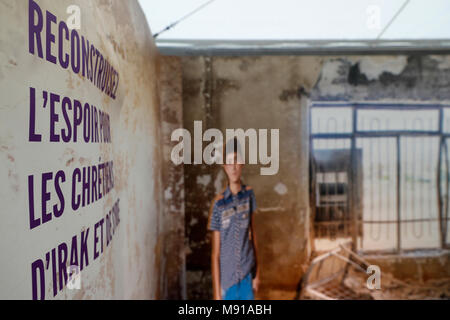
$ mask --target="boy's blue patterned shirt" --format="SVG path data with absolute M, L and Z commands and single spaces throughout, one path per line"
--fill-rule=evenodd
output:
M 234 196 L 228 187 L 214 201 L 208 225 L 209 230 L 220 232 L 220 274 L 222 291 L 224 291 L 245 278 L 251 271 L 255 264 L 255 260 L 253 244 L 251 238 L 251 217 L 256 209 L 256 202 L 253 190 L 243 184 L 241 190 Z

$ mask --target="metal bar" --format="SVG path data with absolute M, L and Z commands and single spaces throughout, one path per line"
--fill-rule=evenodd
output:
M 369 148 L 370 170 L 370 213 L 369 215 L 371 219 L 373 219 L 374 209 L 374 186 L 373 188 L 374 182 L 374 166 L 373 161 L 374 163 L 373 150 L 373 141 L 369 140 L 370 146 Z M 373 234 L 374 234 L 374 230 L 373 226 L 370 226 L 370 232 L 369 232 L 371 240 L 375 241 L 379 240 L 378 237 L 374 237 Z M 374 119 L 373 118 L 371 122 L 370 120 L 370 128 L 372 128 L 372 124 Z
M 318 291 L 315 290 L 311 288 L 306 288 L 306 290 L 309 294 L 317 297 L 324 300 L 338 300 L 333 298 L 332 298 L 323 294 Z
M 401 254 L 405 255 L 405 254 L 417 252 L 422 251 L 432 252 L 436 252 L 441 254 L 444 256 L 448 254 L 448 252 L 444 251 L 440 248 L 420 247 L 416 247 L 418 248 L 407 249 L 403 249 L 401 250 Z M 366 250 L 363 252 L 364 256 L 369 257 L 375 255 L 381 255 L 392 254 L 397 256 L 398 254 L 397 250 L 395 249 L 375 249 L 371 250 Z
M 421 158 L 420 163 L 421 171 L 420 169 L 421 175 L 421 179 L 424 179 L 425 175 L 425 164 L 424 155 L 425 153 L 424 149 L 425 143 L 425 139 L 423 138 L 421 138 L 421 144 L 420 142 L 421 148 Z M 422 218 L 424 215 L 425 210 L 424 209 L 424 201 L 420 201 L 420 217 Z M 420 194 L 424 194 L 423 185 L 424 185 L 423 180 L 422 180 L 420 184 Z M 431 224 L 428 225 L 431 226 Z
M 331 117 L 329 117 L 326 122 L 326 132 L 330 132 L 330 120 L 334 120 L 336 125 L 335 129 L 336 127 L 335 133 L 337 130 L 337 122 L 335 118 Z M 330 206 L 326 206 L 325 209 L 325 218 L 326 220 L 330 220 Z M 325 187 L 325 197 L 329 198 L 328 197 L 330 193 L 330 184 L 326 182 Z M 331 232 L 329 228 L 325 228 L 325 237 L 329 237 L 331 236 Z M 326 148 L 328 151 L 330 143 L 330 140 L 326 140 Z M 323 173 L 324 181 L 326 180 L 325 177 L 325 173 Z
M 376 40 L 379 40 L 389 28 L 392 24 L 395 21 L 402 11 L 403 11 L 410 1 L 411 0 L 406 0 L 396 13 L 394 15 L 391 19 L 378 35 L 377 34 Z
M 416 144 L 414 140 L 412 142 L 413 153 L 412 158 L 413 158 L 412 165 L 412 171 L 411 169 L 412 179 L 411 184 L 412 201 L 410 201 L 411 206 L 411 210 L 410 212 L 414 220 L 416 218 L 416 214 L 417 208 L 416 204 L 418 197 L 416 197 L 416 154 L 417 156 L 416 149 Z M 420 226 L 419 233 L 416 233 L 416 224 L 412 224 L 412 235 L 417 238 L 421 238 L 423 233 L 423 224 L 420 224 Z M 417 118 L 413 120 L 413 128 L 415 129 L 416 122 L 418 121 L 421 126 L 422 130 L 423 128 L 423 124 L 422 119 L 417 119 Z M 419 210 L 420 212 L 420 216 L 422 216 L 423 212 Z M 423 201 L 420 202 L 423 203 Z
M 199 55 L 237 56 L 254 55 L 328 55 L 368 54 L 372 55 L 383 54 L 389 54 L 393 55 L 418 53 L 439 54 L 446 54 L 450 53 L 450 45 L 448 39 L 413 40 L 409 39 L 382 40 L 368 39 L 359 39 L 354 41 L 330 39 L 318 40 L 204 40 L 168 39 L 157 39 L 156 44 L 159 50 L 162 55 L 188 56 Z
M 377 176 L 378 188 L 378 205 L 377 203 L 378 208 L 377 209 L 379 213 L 380 211 L 380 216 L 381 218 L 382 206 L 383 206 L 382 195 L 383 168 L 381 156 L 381 143 L 384 139 L 376 139 L 377 143 L 377 147 L 378 161 L 377 166 L 376 166 L 378 170 Z M 380 239 L 382 235 L 382 229 L 380 225 L 378 230 L 379 234 L 378 239 Z
M 396 137 L 400 135 L 405 136 L 440 136 L 441 134 L 437 131 L 404 131 L 406 130 L 397 131 L 391 130 L 393 131 L 359 131 L 352 133 L 318 133 L 312 134 L 312 139 L 350 139 L 354 136 L 358 138 L 371 138 L 392 137 Z M 446 135 L 442 135 L 450 137 L 450 134 Z
M 443 207 L 444 210 L 440 216 L 440 220 L 441 246 L 442 249 L 446 248 L 446 241 L 448 222 L 447 217 L 448 219 L 449 191 L 449 170 L 448 153 L 447 138 L 442 136 L 441 135 L 442 144 L 445 156 L 445 176 L 446 182 L 445 186 L 446 190 L 445 197 L 445 201 Z M 441 107 L 440 114 L 440 130 L 442 134 L 444 131 L 444 112 Z M 445 220 L 444 217 L 444 212 L 445 214 Z
M 357 269 L 365 273 L 366 271 L 361 266 L 347 258 L 337 253 L 335 253 L 332 255 L 352 265 Z
M 405 161 L 400 165 L 404 166 L 403 172 L 401 172 L 401 179 L 402 183 L 401 194 L 401 215 L 408 219 L 410 213 L 413 206 L 412 201 L 411 193 L 408 189 L 412 187 L 413 182 L 412 177 L 408 177 L 411 163 L 408 163 L 409 153 L 408 155 L 409 147 L 409 139 L 403 139 L 403 148 L 404 148 L 403 152 L 404 157 L 401 158 Z M 408 236 L 408 225 L 404 224 L 402 231 L 403 235 L 406 239 Z M 402 139 L 400 136 L 400 142 Z M 414 161 L 411 162 L 414 164 Z
M 401 157 L 400 153 L 401 149 L 400 142 L 400 138 L 398 135 L 396 140 L 397 144 L 397 223 L 397 253 L 400 253 L 401 249 L 401 227 L 400 229 L 401 223 L 400 224 L 401 216 L 401 211 L 400 213 L 401 207 L 400 201 L 401 199 L 401 167 Z
M 388 180 L 388 185 L 386 188 L 386 195 L 387 199 L 386 204 L 386 209 L 387 217 L 391 217 L 391 211 L 392 213 L 391 206 L 391 194 L 392 196 L 391 189 L 391 160 L 390 143 L 393 139 L 386 139 L 386 160 L 387 164 Z M 386 228 L 387 234 L 387 239 L 390 239 L 390 228 Z M 387 123 L 386 127 L 388 131 L 389 129 L 389 119 L 387 119 Z
M 404 219 L 400 221 L 403 223 L 407 223 L 422 222 L 437 221 L 440 219 L 438 218 L 424 218 L 422 219 Z M 393 223 L 397 223 L 397 220 L 363 220 L 362 223 L 372 223 L 377 224 L 375 223 L 384 224 Z M 450 220 L 450 218 L 446 218 L 448 219 L 442 219 L 445 220 Z
M 167 26 L 162 30 L 153 35 L 154 40 L 155 39 L 160 35 L 165 32 L 173 28 L 181 22 L 185 20 L 191 16 L 198 12 L 216 0 L 211 0 L 207 2 L 198 7 L 192 11 L 191 11 Z
M 381 109 L 394 110 L 401 110 L 399 111 L 408 110 L 435 110 L 437 111 L 441 108 L 450 108 L 450 105 L 446 104 L 439 104 L 433 103 L 429 104 L 423 103 L 414 104 L 406 103 L 385 103 L 381 104 L 375 103 L 357 103 L 359 102 L 351 103 L 318 103 L 316 102 L 310 107 L 315 108 L 331 108 L 329 107 L 337 108 L 344 107 L 348 108 L 350 107 L 354 107 L 359 110 L 377 110 Z
M 377 149 L 376 147 L 376 152 L 378 155 L 378 162 L 377 162 L 375 167 L 377 168 L 375 177 L 377 177 L 378 188 L 377 192 L 378 198 L 377 211 L 380 212 L 380 217 L 381 215 L 382 208 L 381 195 L 381 180 L 378 178 L 383 176 L 382 175 L 383 171 L 382 171 L 380 140 L 383 140 L 381 139 L 376 139 Z M 381 227 L 382 226 L 379 226 L 378 231 L 377 240 L 380 240 L 382 232 Z M 378 118 L 377 121 L 379 129 L 381 129 L 381 124 Z
M 431 140 L 428 144 L 428 152 L 424 153 L 428 155 L 428 157 L 427 161 L 431 168 L 432 171 L 432 165 L 433 161 L 432 156 L 432 142 Z M 432 201 L 428 201 L 428 204 L 429 212 L 432 212 L 434 208 Z M 429 195 L 428 199 L 432 199 L 433 198 L 432 195 L 431 188 L 428 188 L 427 191 L 428 197 Z M 440 157 L 439 150 L 440 147 L 438 143 L 438 155 L 437 153 L 438 158 Z M 442 140 L 442 135 L 438 136 L 439 142 L 441 138 Z M 441 125 L 441 121 L 439 121 L 439 128 Z M 432 178 L 432 174 L 431 172 L 430 181 Z M 431 224 L 428 226 L 431 227 Z M 438 187 L 437 190 L 439 189 Z
M 334 187 L 334 191 L 337 196 L 338 193 L 338 186 L 339 182 L 338 175 L 338 169 L 336 165 L 335 175 L 334 173 L 335 180 Z M 337 203 L 336 203 L 334 207 L 335 211 L 335 214 L 339 214 L 336 212 L 338 212 L 337 210 L 339 206 Z M 338 235 L 339 231 L 339 227 L 337 226 L 334 231 L 336 232 L 336 238 Z
M 449 197 L 449 167 L 448 150 L 447 141 L 448 140 L 444 139 L 444 150 L 445 154 L 446 172 L 446 184 L 445 186 L 446 188 L 444 208 L 445 218 L 441 215 L 441 222 L 445 221 L 446 222 L 443 229 L 442 234 L 443 232 L 443 237 L 442 242 L 443 248 L 446 248 L 447 236 L 448 221 L 449 217 L 448 218 Z
M 442 219 L 443 207 L 441 196 L 441 191 L 442 193 L 441 186 L 441 158 L 442 152 L 444 145 L 444 139 L 441 134 L 439 142 L 439 150 L 437 170 L 437 199 L 438 209 L 439 223 L 438 221 L 439 229 L 439 233 L 441 246 L 442 250 L 445 246 L 445 239 L 443 233 L 443 223 Z M 439 113 L 439 130 L 442 134 L 443 128 L 443 110 L 441 109 Z M 448 174 L 446 178 L 448 181 Z
M 437 131 L 432 130 L 428 131 L 424 130 L 396 130 L 386 131 L 382 130 L 378 131 L 373 130 L 375 131 L 359 131 L 355 132 L 356 137 L 357 136 L 364 137 L 394 137 L 399 135 L 406 136 L 440 136 L 441 134 Z
M 407 103 L 396 103 L 398 102 L 390 103 L 364 102 L 354 102 L 350 103 L 342 102 L 344 103 L 334 102 L 315 102 L 310 108 L 337 108 L 344 107 L 349 108 L 354 107 L 359 110 L 361 109 L 368 110 L 376 110 L 383 109 L 398 110 L 402 111 L 403 110 L 438 110 L 441 108 L 450 108 L 450 104 L 432 103 L 413 103 L 415 104 Z
M 344 271 L 343 268 L 342 269 L 336 272 L 325 278 L 318 280 L 307 285 L 307 288 L 316 288 L 325 284 L 327 284 L 329 283 L 340 276 Z
M 356 164 L 356 139 L 353 133 L 351 139 L 350 171 L 349 184 L 350 190 L 349 195 L 350 193 L 350 205 L 351 203 L 350 209 L 352 213 L 353 217 L 353 229 L 352 240 L 353 238 L 352 245 L 354 250 L 357 250 L 358 244 L 357 240 L 358 238 L 359 223 L 358 222 L 358 213 L 356 209 L 355 182 L 357 177 Z M 353 105 L 352 110 L 352 132 L 354 133 L 357 128 L 357 110 Z
M 364 259 L 360 256 L 358 254 L 342 245 L 340 245 L 340 248 L 348 253 L 352 256 L 357 260 L 361 262 L 365 265 L 368 266 L 372 264 L 368 262 L 368 261 Z
M 439 150 L 438 163 L 436 172 L 437 176 L 437 197 L 438 217 L 439 232 L 441 247 L 442 248 L 444 247 L 442 229 L 442 219 L 441 221 L 442 215 L 442 209 L 443 207 L 441 197 L 441 172 L 440 174 L 441 167 L 441 162 L 442 144 L 443 146 L 442 140 L 442 136 L 439 143 Z
M 310 252 L 315 251 L 315 243 L 316 233 L 314 229 L 315 227 L 315 221 L 317 198 L 316 187 L 317 189 L 317 184 L 316 167 L 314 157 L 314 148 L 312 134 L 312 109 L 310 105 L 308 105 L 307 108 L 309 122 L 308 126 L 309 126 L 308 130 L 309 136 L 309 158 L 310 170 L 308 170 L 309 176 L 310 174 L 309 181 L 309 188 L 310 194 L 309 201 L 314 213 L 313 215 L 309 214 L 309 223 L 308 230 L 310 234 L 309 237 L 311 245 Z M 311 193 L 314 192 L 313 200 L 315 202 L 311 204 Z M 298 294 L 301 295 L 301 292 Z
M 311 261 L 311 266 L 329 257 L 334 253 L 332 252 L 338 252 L 341 250 L 339 247 L 334 249 L 333 250 L 323 254 L 319 256 L 318 256 Z M 340 244 L 343 245 L 347 245 L 352 241 L 350 240 Z

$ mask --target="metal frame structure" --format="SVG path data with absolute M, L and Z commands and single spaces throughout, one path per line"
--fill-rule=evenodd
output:
M 312 162 L 313 152 L 313 141 L 316 139 L 345 139 L 351 141 L 351 170 L 355 170 L 355 164 L 356 138 L 383 138 L 387 137 L 396 139 L 396 151 L 397 155 L 396 174 L 397 187 L 396 189 L 397 205 L 396 209 L 397 213 L 397 217 L 396 221 L 358 221 L 356 214 L 353 214 L 354 220 L 354 231 L 352 236 L 355 249 L 357 242 L 357 230 L 362 223 L 397 223 L 397 242 L 396 253 L 409 250 L 402 249 L 401 244 L 402 239 L 401 228 L 401 223 L 413 222 L 434 221 L 437 219 L 423 219 L 401 220 L 401 170 L 401 146 L 400 139 L 403 137 L 439 137 L 439 149 L 437 169 L 437 196 L 436 194 L 438 212 L 439 216 L 437 217 L 440 235 L 440 244 L 442 249 L 450 247 L 446 240 L 447 232 L 447 224 L 449 220 L 448 212 L 449 206 L 449 159 L 447 141 L 450 137 L 450 132 L 444 132 L 444 109 L 450 110 L 450 106 L 438 104 L 426 104 L 394 103 L 390 104 L 384 103 L 352 103 L 336 104 L 328 102 L 326 103 L 317 103 L 315 102 L 310 105 L 309 112 L 309 123 L 312 124 L 312 109 L 317 108 L 336 108 L 343 107 L 352 109 L 352 130 L 348 133 L 312 133 L 312 125 L 310 125 L 310 156 Z M 395 110 L 399 111 L 412 110 L 425 110 L 429 111 L 433 110 L 438 112 L 438 130 L 381 130 L 377 131 L 359 130 L 357 126 L 358 110 Z M 442 197 L 442 184 L 440 171 L 441 167 L 442 154 L 445 155 L 445 170 L 447 178 L 445 182 L 445 197 Z M 350 210 L 354 210 L 354 201 L 353 197 L 354 183 L 351 178 L 349 182 L 350 194 Z M 421 249 L 416 247 L 414 250 Z
M 156 44 L 161 54 L 173 56 L 228 56 L 295 55 L 348 55 L 357 54 L 364 55 L 409 54 L 413 53 L 432 54 L 450 54 L 450 41 L 447 39 L 433 39 L 413 40 L 409 39 L 387 40 L 378 39 L 340 40 L 329 39 L 319 40 L 210 40 L 163 39 L 157 38 Z
M 367 268 L 370 264 L 351 250 L 352 242 L 353 241 L 349 240 L 330 251 L 314 258 L 311 262 L 307 270 L 303 276 L 299 285 L 295 299 L 336 300 L 361 300 L 374 299 L 370 296 L 363 296 L 355 292 L 343 283 L 348 274 L 349 268 L 353 268 L 356 271 L 366 274 Z

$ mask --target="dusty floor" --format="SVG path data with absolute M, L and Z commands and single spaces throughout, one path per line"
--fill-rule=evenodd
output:
M 409 280 L 407 281 L 401 281 L 394 278 L 388 274 L 384 275 L 381 280 L 381 289 L 377 290 L 369 290 L 366 286 L 367 276 L 361 273 L 350 270 L 349 274 L 344 281 L 345 285 L 352 289 L 364 299 L 370 298 L 377 300 L 450 300 L 450 278 L 438 279 L 434 279 L 422 282 Z M 256 295 L 256 300 L 293 300 L 296 295 L 296 291 L 272 290 L 263 290 Z
M 295 298 L 296 292 L 294 291 L 274 290 L 262 290 L 262 291 L 256 294 L 255 297 L 256 300 L 292 300 Z
M 450 278 L 436 279 L 431 279 L 423 282 L 410 280 L 401 281 L 394 278 L 388 274 L 384 274 L 381 279 L 381 289 L 377 290 L 369 290 L 366 286 L 366 275 L 357 272 L 351 271 L 346 278 L 344 283 L 355 291 L 362 294 L 370 294 L 375 300 L 416 300 L 441 299 L 450 300 Z

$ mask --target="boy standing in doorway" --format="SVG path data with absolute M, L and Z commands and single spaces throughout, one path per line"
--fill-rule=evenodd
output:
M 212 203 L 208 224 L 208 230 L 212 231 L 212 253 L 211 257 L 213 290 L 213 296 L 215 300 L 254 300 L 254 292 L 258 291 L 259 283 L 259 269 L 256 258 L 256 239 L 254 229 L 254 213 L 256 209 L 255 195 L 251 187 L 244 185 L 241 180 L 243 165 L 240 159 L 241 154 L 236 137 L 227 144 L 233 143 L 232 147 L 227 147 L 223 167 L 228 179 L 228 186 L 223 192 L 216 196 Z

